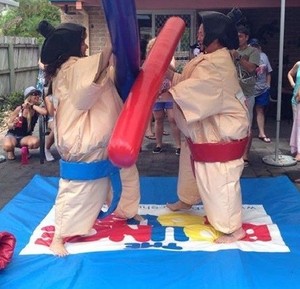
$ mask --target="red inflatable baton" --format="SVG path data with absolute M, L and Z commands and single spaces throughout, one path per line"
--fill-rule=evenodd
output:
M 133 85 L 115 126 L 108 147 L 108 156 L 112 163 L 119 167 L 129 167 L 136 163 L 148 121 L 152 112 L 152 108 L 163 80 L 165 74 L 170 64 L 176 48 L 185 28 L 185 22 L 179 17 L 170 17 L 167 21 L 158 36 Z

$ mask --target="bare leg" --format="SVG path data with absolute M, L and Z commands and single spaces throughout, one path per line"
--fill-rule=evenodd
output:
M 54 133 L 51 129 L 51 131 L 46 139 L 45 149 L 46 148 L 48 150 L 50 150 L 52 145 L 54 144 Z
M 181 148 L 181 134 L 179 129 L 176 124 L 174 117 L 174 113 L 173 108 L 171 109 L 167 109 L 167 112 L 168 120 L 170 124 L 171 131 L 173 138 L 174 139 L 176 148 L 179 149 Z
M 266 137 L 265 130 L 265 122 L 264 107 L 262 106 L 257 105 L 255 106 L 256 114 L 256 118 L 259 132 L 258 136 L 261 137 Z
M 227 243 L 232 243 L 242 239 L 246 236 L 246 233 L 242 227 L 230 234 L 225 234 L 217 239 L 216 238 L 215 243 L 220 243 L 218 244 Z
M 165 113 L 163 110 L 158 110 L 160 111 L 154 111 L 153 113 L 155 120 L 155 129 L 156 143 L 156 147 L 162 147 L 163 128 L 163 125 Z
M 153 133 L 152 126 L 152 114 L 151 117 L 149 121 L 148 122 L 145 134 L 145 137 L 149 139 L 155 139 L 155 134 Z
M 253 112 L 254 108 L 255 100 L 254 96 L 251 96 L 246 98 L 246 103 L 249 113 L 250 132 L 250 134 L 246 148 L 245 152 L 243 157 L 244 161 L 249 161 L 249 159 L 248 159 L 251 146 L 252 142 L 252 132 L 251 127 L 252 129 L 253 116 Z
M 15 160 L 16 157 L 15 156 L 14 151 L 8 151 L 7 154 L 7 159 L 10 160 Z
M 17 143 L 16 138 L 12 136 L 5 136 L 4 139 L 2 149 L 7 152 L 7 159 L 9 160 L 13 160 L 15 159 L 15 155 L 14 153 L 15 147 Z
M 56 256 L 63 257 L 69 254 L 69 252 L 65 249 L 63 239 L 59 237 L 55 236 L 54 236 L 52 241 L 49 247 L 50 249 Z
M 184 203 L 184 202 L 180 200 L 176 202 L 171 204 L 167 203 L 166 206 L 168 208 L 173 211 L 187 210 L 191 209 L 192 205 L 190 205 L 186 203 Z
M 50 150 L 50 149 L 54 142 L 54 135 L 53 131 L 51 131 L 46 140 L 45 147 L 45 157 L 47 161 L 53 161 L 54 159 L 54 158 Z
M 252 142 L 252 132 L 250 132 L 249 139 L 248 138 L 248 143 L 247 143 L 245 152 L 243 156 L 244 161 L 249 161 L 249 154 Z

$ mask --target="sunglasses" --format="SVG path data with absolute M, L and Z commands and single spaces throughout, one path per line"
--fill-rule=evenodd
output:
M 31 93 L 30 94 L 30 95 L 35 96 L 39 96 L 41 94 L 37 92 L 33 92 Z

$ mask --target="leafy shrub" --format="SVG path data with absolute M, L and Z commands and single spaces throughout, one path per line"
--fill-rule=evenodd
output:
M 0 96 L 0 132 L 6 125 L 6 120 L 11 110 L 14 110 L 17 106 L 22 104 L 23 102 L 23 93 L 21 92 L 15 92 L 10 95 L 6 96 Z
M 0 111 L 4 111 L 11 110 L 15 109 L 15 108 L 23 103 L 23 93 L 21 92 L 13 92 L 13 93 L 7 96 L 0 96 Z
M 14 92 L 8 96 L 6 102 L 6 109 L 7 109 L 11 110 L 16 108 L 18 106 L 22 104 L 24 100 L 23 93 L 21 92 Z

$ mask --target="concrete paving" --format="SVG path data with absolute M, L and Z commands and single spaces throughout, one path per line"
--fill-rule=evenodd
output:
M 281 175 L 287 175 L 292 181 L 297 178 L 300 178 L 300 164 L 289 166 L 281 165 L 275 166 L 266 164 L 261 160 L 265 157 L 273 156 L 277 152 L 276 156 L 278 157 L 290 155 L 289 139 L 292 127 L 292 123 L 290 119 L 284 119 L 278 122 L 274 114 L 267 118 L 266 127 L 266 133 L 272 140 L 271 144 L 265 143 L 257 138 L 258 132 L 254 126 L 253 132 L 254 138 L 252 144 L 250 155 L 250 165 L 243 170 L 243 177 L 273 177 Z M 39 163 L 39 150 L 31 150 L 31 157 L 28 165 L 22 165 L 20 159 L 20 150 L 16 150 L 16 161 L 7 161 L 0 163 L 0 209 L 12 199 L 32 178 L 35 174 L 39 174 L 43 176 L 59 176 L 59 156 L 54 146 L 52 150 L 56 160 L 52 162 Z M 155 145 L 155 140 L 144 139 L 143 145 L 137 162 L 137 166 L 141 176 L 176 176 L 178 173 L 178 164 L 179 158 L 175 153 L 175 149 L 171 134 L 163 138 L 164 143 L 163 152 L 159 154 L 153 154 L 152 151 Z M 5 131 L 0 134 L 0 154 L 3 154 L 2 147 L 2 142 Z M 277 124 L 280 124 L 279 137 L 279 141 L 276 143 Z M 165 130 L 169 132 L 169 127 L 166 119 L 165 126 Z M 296 185 L 300 191 L 300 186 Z

